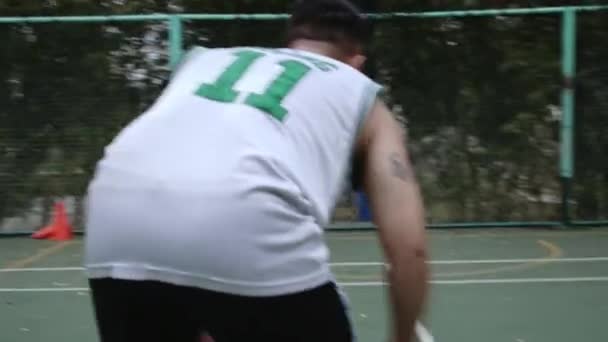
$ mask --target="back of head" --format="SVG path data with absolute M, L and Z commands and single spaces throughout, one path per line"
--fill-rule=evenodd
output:
M 339 48 L 346 54 L 359 54 L 371 36 L 371 31 L 369 23 L 366 16 L 354 5 L 347 0 L 298 0 L 295 4 L 289 24 L 288 33 L 288 45 L 300 40 L 309 40 L 329 43 Z

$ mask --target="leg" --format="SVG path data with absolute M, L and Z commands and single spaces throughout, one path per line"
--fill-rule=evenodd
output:
M 152 282 L 129 281 L 113 279 L 92 279 L 90 284 L 100 338 L 100 342 L 152 342 L 156 341 L 197 342 L 200 331 L 199 326 L 190 313 L 188 297 L 189 290 L 176 286 Z
M 329 342 L 350 342 L 354 341 L 353 329 L 348 314 L 348 309 L 343 296 L 335 284 L 331 283 L 310 291 L 303 293 L 276 299 L 275 310 L 271 310 L 264 326 L 279 337 L 287 337 L 292 341 L 304 342 L 308 341 Z M 278 338 L 272 341 L 280 341 Z
M 265 298 L 251 298 L 222 295 L 216 296 L 222 304 L 213 306 L 222 308 L 210 321 L 210 332 L 216 342 L 261 341 L 268 342 L 282 342 L 286 341 L 295 342 L 354 342 L 354 337 L 344 301 L 335 284 L 332 283 L 307 292 L 284 296 Z

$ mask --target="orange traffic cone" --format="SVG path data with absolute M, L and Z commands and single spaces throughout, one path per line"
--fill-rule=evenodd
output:
M 59 202 L 55 204 L 54 209 L 53 218 L 50 224 L 36 232 L 31 236 L 35 239 L 46 239 L 56 241 L 66 241 L 72 239 L 73 236 L 72 229 L 69 222 L 64 203 L 63 202 Z

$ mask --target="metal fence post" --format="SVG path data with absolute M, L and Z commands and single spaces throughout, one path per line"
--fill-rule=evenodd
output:
M 576 37 L 577 33 L 576 20 L 576 11 L 573 9 L 564 9 L 562 16 L 562 71 L 564 82 L 562 93 L 562 110 L 560 142 L 561 142 L 560 153 L 560 174 L 562 186 L 562 225 L 569 226 L 571 222 L 571 216 L 569 202 L 571 197 L 572 187 L 572 181 L 574 174 L 574 131 L 575 87 L 576 65 Z
M 169 64 L 170 70 L 174 70 L 174 69 L 180 61 L 183 51 L 183 29 L 181 18 L 177 15 L 171 15 L 169 19 Z

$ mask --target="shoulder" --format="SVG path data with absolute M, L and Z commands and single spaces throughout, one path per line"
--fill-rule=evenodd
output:
M 174 68 L 172 74 L 174 75 L 182 69 L 190 62 L 194 60 L 198 57 L 213 49 L 209 49 L 201 46 L 195 46 L 183 54 L 180 60 Z

